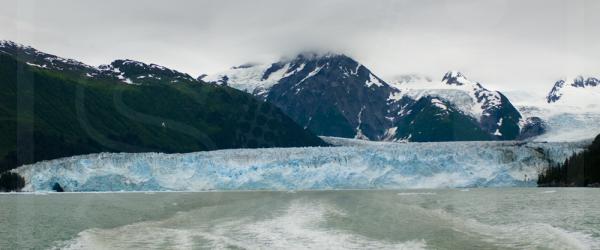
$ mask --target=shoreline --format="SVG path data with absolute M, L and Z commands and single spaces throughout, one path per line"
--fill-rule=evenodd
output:
M 502 190 L 525 189 L 597 189 L 597 187 L 576 187 L 562 186 L 558 187 L 548 186 L 521 186 L 519 187 L 475 187 L 453 188 L 414 188 L 392 189 L 317 189 L 295 190 L 263 190 L 259 189 L 249 190 L 216 190 L 194 191 L 93 191 L 71 192 L 36 191 L 32 192 L 0 192 L 0 195 L 36 195 L 59 194 L 144 194 L 167 193 L 178 193 L 182 194 L 189 193 L 247 193 L 254 192 L 277 193 L 295 193 L 299 192 L 303 193 L 318 192 L 333 192 L 356 191 L 386 191 L 390 192 L 399 191 L 416 191 L 420 190 L 424 191 L 445 190 L 463 191 L 484 190 Z

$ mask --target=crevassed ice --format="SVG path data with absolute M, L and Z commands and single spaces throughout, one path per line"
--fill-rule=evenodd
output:
M 49 191 L 54 183 L 59 183 L 66 191 L 168 191 L 237 190 L 265 189 L 284 190 L 306 189 L 423 188 L 501 186 L 521 186 L 534 185 L 539 169 L 547 166 L 548 161 L 561 161 L 574 152 L 580 150 L 589 142 L 555 143 L 485 142 L 415 143 L 390 143 L 331 138 L 325 138 L 328 142 L 343 146 L 333 147 L 252 149 L 239 149 L 181 154 L 137 153 L 105 153 L 71 157 L 23 166 L 15 170 L 26 178 L 26 191 Z
M 592 138 L 600 133 L 600 109 L 596 108 L 576 107 L 572 106 L 558 105 L 554 104 L 543 104 L 519 106 L 518 107 L 522 114 L 527 117 L 540 117 L 547 125 L 547 131 L 543 134 L 534 138 L 535 141 L 575 141 Z

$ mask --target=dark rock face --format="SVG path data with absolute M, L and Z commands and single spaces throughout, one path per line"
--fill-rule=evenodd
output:
M 452 85 L 461 86 L 465 85 L 466 77 L 459 72 L 448 72 L 443 76 L 442 81 L 443 82 L 449 85 Z
M 541 118 L 537 117 L 530 117 L 528 118 L 527 118 L 523 127 L 520 134 L 517 139 L 521 139 L 519 140 L 525 139 L 543 134 L 547 131 L 547 125 Z
M 296 73 L 282 79 L 268 91 L 266 100 L 276 105 L 298 123 L 312 131 L 321 135 L 345 137 L 360 137 L 375 140 L 381 140 L 386 128 L 392 124 L 385 116 L 388 108 L 387 100 L 391 93 L 399 92 L 389 86 L 366 68 L 350 58 L 342 55 L 332 55 L 323 57 L 312 56 L 314 57 L 301 56 L 290 62 L 290 71 L 297 71 Z M 263 78 L 280 68 L 282 63 L 275 63 L 267 70 Z
M 504 140 L 511 140 L 516 138 L 520 133 L 519 123 L 522 118 L 520 113 L 510 102 L 504 95 L 498 92 L 500 96 L 500 103 L 497 105 L 493 105 L 485 108 L 484 114 L 481 118 L 480 123 L 483 130 L 495 136 L 495 139 Z
M 558 81 L 557 81 L 547 96 L 547 98 L 546 98 L 548 103 L 552 103 L 558 101 L 562 95 L 563 94 L 559 92 L 563 87 L 565 85 L 565 81 L 564 80 L 560 80 Z
M 594 87 L 599 85 L 600 84 L 600 80 L 592 77 L 585 79 L 581 76 L 577 76 L 579 77 L 576 77 L 571 85 L 574 87 L 584 88 L 585 87 Z

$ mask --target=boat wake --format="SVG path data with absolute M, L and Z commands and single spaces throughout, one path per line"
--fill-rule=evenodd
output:
M 91 229 L 81 232 L 73 239 L 59 244 L 57 248 L 68 249 L 162 249 L 166 247 L 178 249 L 182 248 L 187 249 L 202 247 L 214 249 L 234 248 L 249 249 L 260 249 L 264 248 L 275 249 L 426 249 L 426 242 L 420 239 L 406 242 L 390 242 L 372 239 L 346 231 L 326 228 L 322 226 L 328 216 L 346 216 L 344 212 L 327 204 L 300 200 L 295 200 L 281 210 L 276 212 L 276 216 L 264 218 L 255 218 L 251 216 L 243 218 L 224 218 L 209 222 L 198 218 L 203 218 L 201 210 L 181 212 L 170 218 L 158 221 L 141 222 L 111 229 Z

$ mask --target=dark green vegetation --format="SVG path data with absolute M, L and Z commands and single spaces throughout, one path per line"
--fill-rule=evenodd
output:
M 27 65 L 11 55 L 0 53 L 0 132 L 0 173 L 24 164 L 69 156 L 101 152 L 159 152 L 174 153 L 233 148 L 316 146 L 326 145 L 323 141 L 298 125 L 272 105 L 255 99 L 250 95 L 228 87 L 202 83 L 175 83 L 136 85 L 129 85 L 109 79 L 86 78 L 56 70 L 48 70 Z
M 560 165 L 551 167 L 542 172 L 538 177 L 538 186 L 567 186 L 588 187 L 586 186 L 600 187 L 600 135 L 598 135 L 590 146 L 582 152 L 573 155 Z
M 8 172 L 0 174 L 0 192 L 20 191 L 24 186 L 25 185 L 25 181 L 23 177 L 22 177 L 16 173 Z

